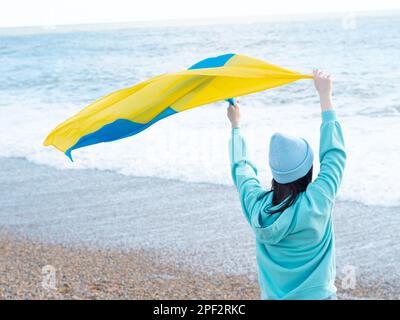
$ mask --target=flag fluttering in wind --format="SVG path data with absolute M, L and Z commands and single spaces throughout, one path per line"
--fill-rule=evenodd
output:
M 44 142 L 45 146 L 51 145 L 63 152 L 72 160 L 71 151 L 75 149 L 103 142 L 109 142 L 134 135 L 144 130 L 160 120 L 179 112 L 203 105 L 268 89 L 290 83 L 300 79 L 312 78 L 312 76 L 299 73 L 247 56 L 234 54 L 227 54 L 219 56 L 208 58 L 195 64 L 187 70 L 179 72 L 163 74 L 152 78 L 131 87 L 114 92 L 94 102 L 56 127 L 47 137 Z

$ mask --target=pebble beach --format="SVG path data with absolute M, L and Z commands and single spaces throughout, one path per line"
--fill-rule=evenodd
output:
M 128 252 L 82 248 L 77 247 L 71 248 L 59 245 L 52 245 L 18 239 L 3 235 L 0 241 L 0 249 L 2 253 L 0 269 L 0 299 L 66 299 L 70 300 L 95 299 L 224 299 L 238 299 L 242 300 L 259 299 L 259 290 L 257 282 L 252 275 L 209 274 L 200 272 L 187 267 L 183 268 L 170 263 L 163 263 L 162 254 L 140 250 L 132 250 Z M 364 287 L 360 286 L 350 292 L 339 289 L 339 297 L 343 299 L 392 299 L 396 297 L 377 286 Z M 48 263 L 55 269 L 55 281 L 54 286 L 50 286 L 46 278 Z
M 59 170 L 43 165 L 37 165 L 20 158 L 0 158 L 0 177 L 2 184 L 0 203 L 0 299 L 259 299 L 259 293 L 253 236 L 242 215 L 234 188 L 215 184 L 182 182 L 173 180 L 126 176 L 112 172 L 93 170 Z M 394 231 L 397 225 L 393 223 L 400 208 L 371 207 L 355 203 L 338 202 L 335 207 L 335 220 L 338 274 L 337 283 L 339 299 L 398 299 L 400 291 L 398 234 Z M 355 283 L 349 286 L 345 275 L 349 268 L 354 271 Z M 53 280 L 49 287 L 49 269 Z M 391 223 L 383 222 L 391 217 Z

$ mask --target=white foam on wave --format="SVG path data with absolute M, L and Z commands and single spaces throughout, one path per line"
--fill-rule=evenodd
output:
M 165 119 L 134 137 L 117 141 L 76 150 L 73 154 L 75 162 L 71 163 L 68 158 L 54 148 L 45 148 L 42 144 L 45 137 L 56 125 L 80 109 L 75 106 L 53 107 L 49 105 L 39 108 L 18 107 L 0 108 L 0 156 L 9 157 L 24 157 L 33 162 L 48 165 L 62 169 L 91 169 L 110 170 L 127 175 L 168 178 L 196 182 L 207 182 L 231 185 L 227 146 L 230 130 L 226 115 L 225 104 L 220 103 L 188 111 Z M 346 141 L 348 160 L 344 178 L 339 194 L 339 199 L 355 201 L 370 205 L 395 206 L 400 205 L 400 179 L 397 168 L 400 146 L 400 129 L 398 117 L 385 117 L 375 118 L 361 115 L 341 116 L 340 107 L 338 111 L 344 131 Z M 243 132 L 247 140 L 251 157 L 259 169 L 261 180 L 267 185 L 271 177 L 267 164 L 268 144 L 270 136 L 277 131 L 306 138 L 312 145 L 317 155 L 318 151 L 320 118 L 318 107 L 288 106 L 270 107 L 259 105 L 253 100 L 249 99 L 242 104 Z M 314 164 L 316 173 L 319 169 L 317 156 Z

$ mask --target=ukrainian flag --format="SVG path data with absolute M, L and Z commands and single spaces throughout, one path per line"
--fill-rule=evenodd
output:
M 187 70 L 179 72 L 160 75 L 131 87 L 114 92 L 96 101 L 59 125 L 48 135 L 44 142 L 45 146 L 51 145 L 63 152 L 72 160 L 71 154 L 72 150 L 102 142 L 113 141 L 134 135 L 144 130 L 160 120 L 176 113 L 206 104 L 256 92 L 287 84 L 303 78 L 312 78 L 312 76 L 303 74 L 279 67 L 257 59 L 242 55 L 232 54 L 226 54 L 220 56 L 208 58 L 195 64 Z

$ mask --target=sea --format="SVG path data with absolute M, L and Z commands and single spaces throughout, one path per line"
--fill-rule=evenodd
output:
M 266 20 L 192 25 L 115 25 L 111 28 L 104 25 L 93 25 L 89 28 L 76 26 L 51 26 L 17 29 L 0 29 L 0 157 L 24 158 L 31 162 L 51 166 L 60 169 L 94 169 L 112 171 L 128 175 L 232 185 L 228 157 L 229 123 L 226 116 L 227 102 L 219 102 L 197 108 L 166 118 L 136 136 L 113 142 L 91 146 L 73 151 L 74 163 L 53 147 L 44 147 L 43 142 L 47 134 L 60 123 L 94 101 L 111 92 L 131 86 L 156 75 L 183 70 L 203 59 L 227 53 L 244 54 L 309 75 L 313 69 L 319 68 L 331 74 L 334 82 L 333 98 L 337 114 L 344 131 L 348 158 L 345 174 L 338 196 L 340 200 L 353 201 L 368 205 L 400 206 L 400 15 L 370 16 L 352 14 L 320 19 L 303 19 L 275 21 Z M 318 174 L 318 160 L 320 117 L 319 101 L 312 80 L 306 79 L 285 86 L 238 98 L 242 116 L 242 130 L 248 144 L 250 158 L 257 165 L 262 182 L 268 187 L 271 179 L 268 163 L 269 138 L 275 131 L 306 138 L 315 151 L 314 176 Z

